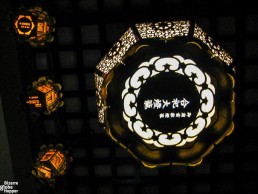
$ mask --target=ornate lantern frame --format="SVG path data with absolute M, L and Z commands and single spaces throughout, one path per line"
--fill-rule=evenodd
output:
M 50 146 L 42 145 L 40 148 L 40 152 L 39 152 L 35 162 L 33 165 L 32 174 L 33 175 L 41 182 L 45 182 L 49 184 L 50 186 L 54 187 L 54 184 L 57 177 L 64 176 L 66 173 L 72 160 L 73 160 L 72 157 L 68 157 L 68 151 L 63 150 L 63 145 L 58 143 L 55 147 L 53 144 L 48 145 Z
M 54 36 L 52 34 L 55 30 L 54 23 L 55 25 L 56 21 L 54 17 L 49 15 L 47 11 L 43 10 L 43 8 L 39 6 L 33 6 L 35 7 L 30 7 L 28 8 L 22 7 L 17 14 L 14 19 L 13 27 L 18 37 L 18 40 L 22 42 L 29 42 L 31 46 L 36 47 L 45 45 L 45 42 L 51 42 L 54 40 Z
M 61 91 L 62 87 L 59 83 L 55 83 L 49 78 L 45 76 L 42 76 L 38 78 L 38 80 L 33 82 L 31 86 L 27 88 L 27 99 L 26 103 L 30 108 L 33 111 L 37 110 L 36 111 L 44 114 L 45 115 L 49 115 L 56 111 L 57 109 L 58 108 L 63 106 L 64 105 L 64 101 L 62 99 L 63 95 Z
M 106 131 L 109 137 L 130 153 L 146 167 L 153 167 L 171 165 L 184 165 L 195 166 L 201 163 L 204 157 L 211 152 L 213 148 L 234 130 L 233 118 L 235 113 L 235 82 L 234 78 L 235 70 L 232 57 L 213 39 L 198 26 L 194 21 L 184 20 L 159 22 L 138 23 L 128 29 L 96 66 L 95 81 L 99 123 Z M 187 125 L 182 122 L 169 122 L 163 125 L 163 121 L 144 116 L 146 109 L 152 107 L 158 110 L 158 105 L 153 102 L 158 99 L 140 100 L 148 85 L 149 95 L 153 97 L 154 89 L 164 88 L 165 93 L 182 93 L 181 98 L 173 97 L 174 102 L 165 100 L 163 93 L 159 105 L 165 107 L 169 104 L 184 111 L 189 107 L 188 111 L 180 112 L 159 113 L 159 118 L 185 118 Z M 181 81 L 171 87 L 167 85 L 163 86 L 161 82 L 155 83 L 154 78 L 163 77 L 172 82 L 178 82 L 172 77 L 180 77 Z M 190 100 L 184 96 L 197 96 L 198 98 Z M 168 129 L 162 131 L 156 123 Z M 185 91 L 181 89 L 183 86 L 188 87 Z M 175 125 L 177 129 L 170 129 Z M 188 88 L 189 85 L 194 89 Z

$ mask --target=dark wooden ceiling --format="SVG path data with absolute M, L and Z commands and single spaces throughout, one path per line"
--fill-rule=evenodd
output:
M 13 162 L 15 174 L 20 178 L 31 167 L 29 163 L 23 171 L 19 168 L 19 164 L 33 162 L 42 144 L 62 143 L 74 159 L 66 175 L 58 180 L 55 191 L 33 185 L 33 180 L 30 186 L 23 184 L 19 185 L 21 192 L 28 193 L 91 194 L 191 194 L 197 193 L 214 194 L 233 194 L 238 193 L 257 194 L 258 163 L 256 155 L 258 154 L 258 128 L 256 124 L 258 117 L 258 31 L 258 14 L 256 6 L 250 1 L 243 1 L 239 3 L 230 0 L 218 1 L 199 0 L 195 1 L 178 0 L 70 0 L 32 1 L 12 0 L 6 14 L 14 14 L 21 5 L 30 6 L 39 5 L 56 18 L 56 29 L 54 33 L 55 41 L 42 48 L 34 48 L 17 42 L 14 35 L 8 35 L 8 40 L 13 43 L 1 51 L 1 57 L 5 57 L 5 53 L 13 53 L 17 58 L 8 63 L 17 65 L 3 68 L 7 72 L 12 72 L 11 68 L 15 68 L 16 73 L 13 81 L 8 82 L 6 77 L 5 83 L 10 83 L 10 87 L 16 87 L 16 93 L 12 97 L 23 95 L 27 87 L 40 76 L 46 75 L 62 85 L 65 105 L 50 116 L 32 117 L 29 112 L 21 108 L 22 119 L 15 114 L 5 114 L 9 136 L 12 141 L 10 148 L 13 158 L 20 158 Z M 129 25 L 139 22 L 169 20 L 173 19 L 190 19 L 195 21 L 227 51 L 233 57 L 237 72 L 236 79 L 236 102 L 235 131 L 214 149 L 212 153 L 205 158 L 201 165 L 196 167 L 176 166 L 149 169 L 141 165 L 125 151 L 108 138 L 104 130 L 98 125 L 93 75 L 96 65 L 100 59 L 125 31 Z M 7 123 L 12 121 L 23 121 L 25 129 L 16 128 L 24 139 L 17 140 L 17 146 L 24 142 L 24 152 L 27 157 L 22 155 L 16 156 L 15 147 L 15 127 Z M 8 90 L 6 86 L 2 86 L 1 93 L 6 103 L 4 107 L 7 111 L 12 108 L 8 99 L 3 93 Z M 5 63 L 12 58 L 7 56 Z

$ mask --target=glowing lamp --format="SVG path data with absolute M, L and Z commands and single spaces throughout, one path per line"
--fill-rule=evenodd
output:
M 150 23 L 139 23 L 129 28 L 100 61 L 96 66 L 95 81 L 99 123 L 106 131 L 110 138 L 130 153 L 146 167 L 153 167 L 169 165 L 184 165 L 195 166 L 201 163 L 204 157 L 220 142 L 234 130 L 233 118 L 235 113 L 234 77 L 235 73 L 232 57 L 198 26 L 194 21 L 183 21 L 170 21 Z
M 40 151 L 36 160 L 36 161 L 33 166 L 32 174 L 42 182 L 46 182 L 52 185 L 52 187 L 54 183 L 56 178 L 65 175 L 66 172 L 69 167 L 69 165 L 72 161 L 72 157 L 68 157 L 68 152 L 63 150 L 63 145 L 58 143 L 55 147 L 51 144 L 48 146 L 45 145 L 41 146 Z
M 28 89 L 27 96 L 27 100 L 26 102 L 32 111 L 35 111 L 48 115 L 52 113 L 57 110 L 58 107 L 63 107 L 64 103 L 61 99 L 63 95 L 60 91 L 62 87 L 59 83 L 55 83 L 50 79 L 46 77 L 42 76 L 43 77 L 39 77 L 38 81 L 34 81 L 30 87 Z
M 45 42 L 52 42 L 55 38 L 50 34 L 56 30 L 53 26 L 55 23 L 55 18 L 51 16 L 49 16 L 47 12 L 42 9 L 41 7 L 36 6 L 34 7 L 21 9 L 16 17 L 15 16 L 14 23 L 14 29 L 18 37 L 18 40 L 22 42 L 29 42 L 31 46 L 36 47 L 45 45 Z

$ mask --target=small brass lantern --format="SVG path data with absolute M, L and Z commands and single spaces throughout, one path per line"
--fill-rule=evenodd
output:
M 59 83 L 55 83 L 50 79 L 44 76 L 38 78 L 38 81 L 33 81 L 32 86 L 28 87 L 27 97 L 27 101 L 26 102 L 32 111 L 36 111 L 43 114 L 48 115 L 52 114 L 53 112 L 57 110 L 58 107 L 63 107 L 64 103 L 61 99 L 63 95 L 60 91 L 62 87 Z
M 21 8 L 17 16 L 15 16 L 14 22 L 14 26 L 13 26 L 16 33 L 20 42 L 29 42 L 31 46 L 36 47 L 45 45 L 45 42 L 51 42 L 54 40 L 54 36 L 52 34 L 55 30 L 54 25 L 56 22 L 54 17 L 53 16 L 49 16 L 47 12 L 42 9 L 42 7 L 36 6 L 35 7 L 27 8 Z
M 41 146 L 40 151 L 36 160 L 33 167 L 32 174 L 41 181 L 46 182 L 50 184 L 54 184 L 56 178 L 65 175 L 66 172 L 69 167 L 69 165 L 72 161 L 72 157 L 68 157 L 68 152 L 63 150 L 63 146 L 62 144 L 58 144 L 54 147 L 51 143 L 49 146 L 43 145 Z

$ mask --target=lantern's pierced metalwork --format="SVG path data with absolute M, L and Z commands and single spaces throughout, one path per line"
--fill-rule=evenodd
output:
M 61 107 L 64 105 L 64 101 L 62 99 L 63 95 L 61 92 L 62 86 L 58 83 L 54 83 L 52 80 L 45 76 L 43 76 L 38 78 L 38 80 L 33 82 L 31 86 L 28 87 L 27 92 L 27 96 L 26 103 L 30 108 L 32 111 L 36 111 L 40 113 L 42 113 L 46 115 L 50 115 L 51 114 L 57 110 L 57 108 Z
M 131 26 L 104 56 L 96 66 L 95 80 L 96 96 L 98 111 L 98 121 L 112 139 L 131 154 L 145 166 L 152 167 L 171 165 L 184 165 L 195 166 L 201 163 L 204 157 L 219 143 L 234 130 L 235 100 L 235 79 L 235 70 L 232 57 L 212 38 L 199 27 L 194 21 L 186 20 L 171 21 L 140 23 Z
M 49 16 L 48 12 L 42 9 L 44 8 L 37 6 L 34 7 L 26 8 L 25 7 L 21 8 L 16 16 L 15 16 L 13 24 L 14 29 L 20 42 L 29 42 L 31 46 L 36 47 L 40 47 L 45 46 L 46 41 L 47 42 L 51 42 L 54 40 L 54 36 L 52 34 L 55 30 L 54 26 L 56 22 L 55 18 L 53 16 Z

